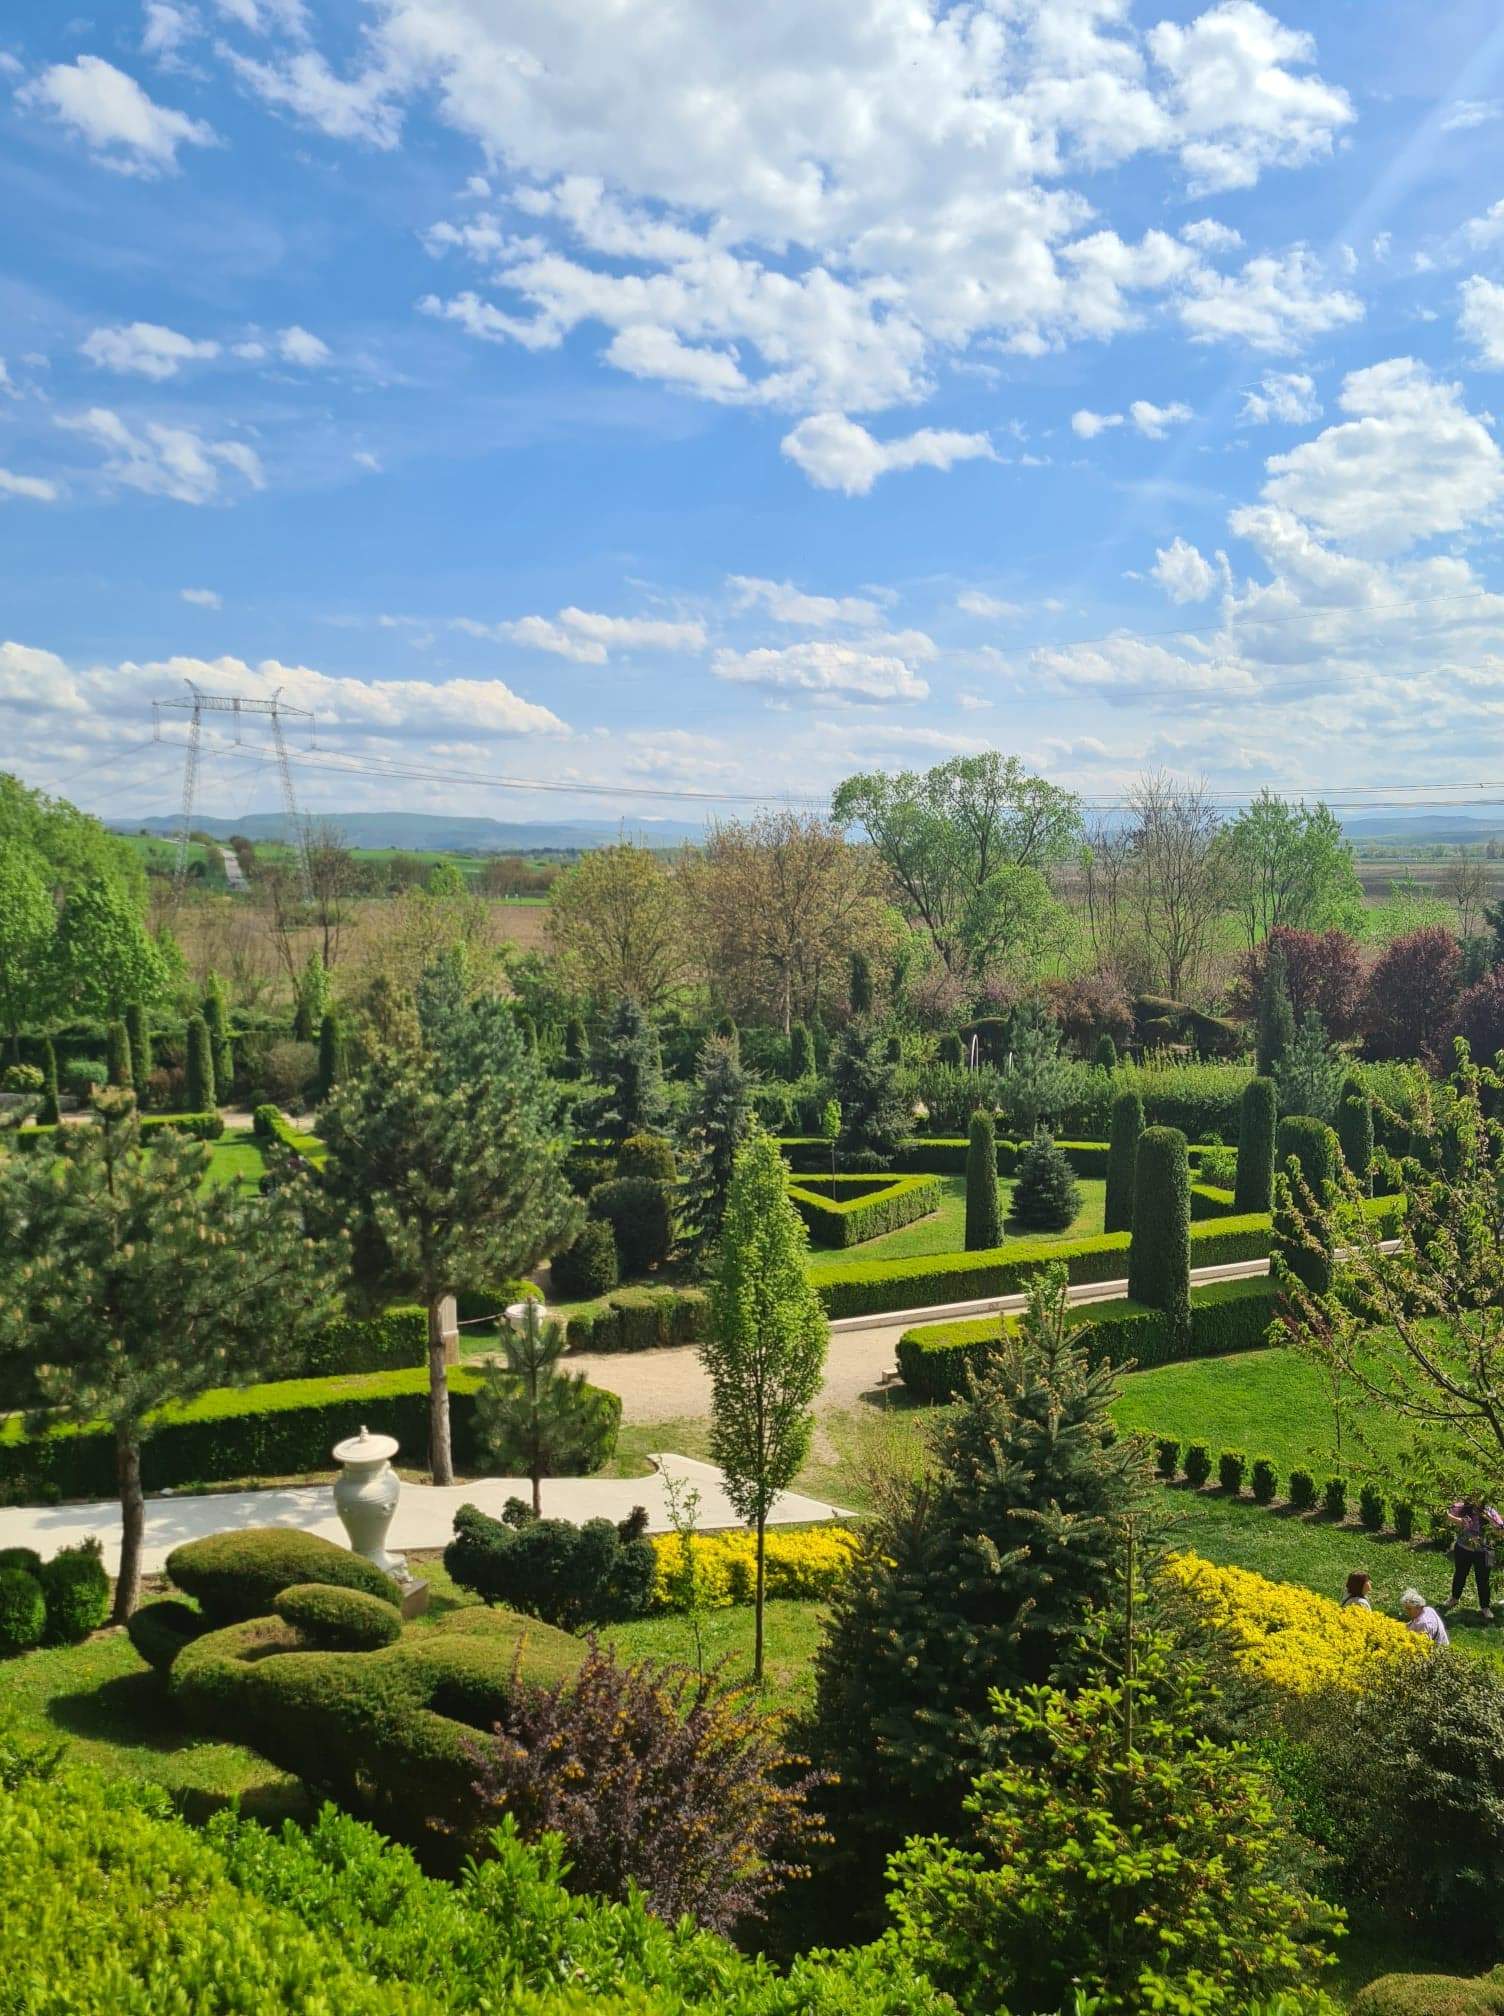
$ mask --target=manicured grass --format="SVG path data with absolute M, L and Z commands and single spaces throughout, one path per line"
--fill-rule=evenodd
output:
M 822 1604 L 776 1599 L 765 1606 L 765 1706 L 780 1712 L 802 1707 L 813 1698 L 814 1660 L 824 1613 Z M 690 1622 L 682 1616 L 664 1615 L 607 1627 L 599 1636 L 633 1659 L 650 1659 L 694 1665 L 694 1641 Z M 707 1670 L 726 1659 L 725 1678 L 743 1679 L 751 1675 L 754 1623 L 752 1606 L 737 1606 L 711 1612 L 702 1624 L 704 1664 Z
M 940 1209 L 908 1226 L 840 1253 L 816 1253 L 811 1261 L 811 1277 L 818 1278 L 823 1270 L 848 1264 L 853 1259 L 900 1259 L 963 1251 L 965 1243 L 965 1176 L 942 1176 Z M 1094 1180 L 1080 1180 L 1081 1208 L 1072 1226 L 1057 1234 L 1038 1233 L 1019 1226 L 1011 1216 L 1013 1181 L 999 1180 L 1000 1201 L 1005 1220 L 1005 1238 L 1058 1239 L 1078 1238 L 1102 1232 L 1106 1183 Z
M 265 1173 L 266 1163 L 260 1145 L 252 1138 L 227 1136 L 211 1144 L 207 1182 L 213 1186 L 235 1183 L 246 1189 L 255 1189 Z

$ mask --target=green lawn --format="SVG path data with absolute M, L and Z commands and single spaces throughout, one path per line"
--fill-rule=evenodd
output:
M 810 1265 L 816 1279 L 822 1270 L 854 1259 L 897 1259 L 963 1251 L 965 1246 L 965 1176 L 939 1177 L 942 1195 L 940 1209 L 906 1227 L 838 1253 L 816 1248 Z M 1013 1181 L 999 1180 L 1000 1200 L 1006 1223 L 1004 1236 L 1052 1239 L 1078 1238 L 1103 1231 L 1105 1183 L 1094 1180 L 1080 1180 L 1081 1208 L 1072 1226 L 1057 1234 L 1036 1233 L 1018 1225 L 1011 1217 Z
M 255 1190 L 265 1172 L 266 1164 L 260 1145 L 250 1136 L 226 1136 L 210 1145 L 210 1161 L 207 1180 L 210 1185 L 237 1184 L 244 1188 Z

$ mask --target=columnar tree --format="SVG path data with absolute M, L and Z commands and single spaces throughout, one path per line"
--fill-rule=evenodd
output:
M 168 1132 L 144 1154 L 131 1095 L 116 1091 L 99 1095 L 102 1126 L 64 1130 L 55 1151 L 0 1159 L 0 1354 L 25 1354 L 51 1422 L 103 1423 L 113 1436 L 122 1521 L 122 1550 L 114 1614 L 122 1622 L 138 1601 L 144 1521 L 143 1466 L 158 1409 L 213 1388 L 253 1383 L 294 1365 L 307 1336 L 333 1314 L 337 1268 L 304 1232 L 305 1189 L 294 1180 L 265 1198 L 234 1185 L 207 1184 L 208 1147 Z
M 1113 1071 L 1117 1068 L 1118 1058 L 1116 1044 L 1112 1035 L 1104 1031 L 1097 1039 L 1094 1054 L 1094 1062 L 1097 1068 L 1108 1071 Z
M 812 1074 L 814 1069 L 814 1054 L 809 1029 L 803 1022 L 796 1022 L 790 1031 L 789 1048 L 789 1078 L 797 1082 Z
M 308 1042 L 316 1040 L 323 1018 L 331 1004 L 328 973 L 323 959 L 317 949 L 309 953 L 297 983 L 294 1023 L 294 1035 L 298 1040 Z
M 850 964 L 849 1005 L 853 1016 L 863 1016 L 871 1013 L 874 1003 L 874 994 L 870 963 L 865 953 L 859 950 L 852 952 Z
M 217 1106 L 217 1090 L 211 1039 L 204 1019 L 199 1014 L 189 1017 L 187 1026 L 186 1085 L 187 1109 L 193 1112 L 209 1112 Z
M 125 1018 L 129 1041 L 134 1083 L 139 1097 L 143 1095 L 153 1069 L 153 1057 L 149 1015 L 143 1003 L 136 1001 L 127 1007 Z
M 216 1090 L 220 1100 L 228 1100 L 234 1077 L 234 1057 L 228 1005 L 223 983 L 218 974 L 211 972 L 207 980 L 202 1011 L 212 1047 Z
M 435 1483 L 453 1481 L 445 1340 L 440 1311 L 445 1298 L 475 1283 L 521 1277 L 577 1234 L 583 1217 L 562 1174 L 564 1143 L 548 1084 L 524 1046 L 509 1005 L 493 997 L 469 998 L 432 968 L 419 997 L 421 1039 L 407 1050 L 377 1053 L 362 1070 L 339 1083 L 320 1113 L 319 1128 L 328 1150 L 320 1188 L 326 1216 L 349 1230 L 357 1253 L 383 1254 L 392 1272 L 409 1283 L 428 1314 L 430 1464 Z
M 1144 1130 L 1143 1101 L 1136 1090 L 1121 1092 L 1114 1100 L 1111 1115 L 1109 1148 L 1105 1190 L 1104 1231 L 1132 1231 L 1135 1169 L 1139 1138 Z
M 1274 1252 L 1276 1276 L 1284 1269 L 1296 1276 L 1313 1295 L 1324 1296 L 1332 1285 L 1332 1248 L 1321 1239 L 1322 1210 L 1339 1168 L 1338 1139 L 1326 1122 L 1307 1115 L 1290 1115 L 1280 1121 L 1277 1136 L 1278 1170 L 1275 1183 Z
M 1257 1067 L 1259 1075 L 1271 1078 L 1294 1039 L 1294 1018 L 1286 976 L 1283 953 L 1276 949 L 1267 957 L 1258 1004 L 1256 1038 Z
M 1353 1177 L 1365 1190 L 1371 1188 L 1371 1172 L 1375 1141 L 1372 1103 L 1361 1080 L 1353 1073 L 1344 1080 L 1337 1111 L 1336 1130 L 1344 1164 Z
M 125 1020 L 117 1018 L 109 1023 L 107 1034 L 107 1063 L 108 1081 L 111 1086 L 129 1091 L 134 1088 L 131 1048 Z
M 701 1051 L 687 1132 L 690 1166 L 683 1211 L 685 1233 L 693 1249 L 702 1256 L 719 1240 L 737 1157 L 754 1123 L 746 1074 L 736 1050 L 726 1041 L 711 1039 Z
M 971 1114 L 966 1170 L 965 1248 L 969 1251 L 988 1250 L 1002 1243 L 1002 1226 L 998 1187 L 995 1123 L 991 1111 L 979 1110 Z
M 821 1386 L 829 1329 L 822 1305 L 806 1274 L 808 1234 L 787 1193 L 785 1164 L 774 1140 L 758 1134 L 738 1154 L 725 1210 L 717 1270 L 710 1291 L 709 1332 L 700 1354 L 712 1383 L 710 1453 L 722 1470 L 728 1496 L 739 1517 L 754 1528 L 756 1546 L 754 1680 L 761 1683 L 764 1665 L 765 1538 L 767 1517 L 778 1495 L 790 1487 L 808 1455 L 813 1429 L 812 1406 Z
M 1181 1131 L 1167 1127 L 1150 1127 L 1141 1134 L 1136 1154 L 1133 1229 L 1129 1255 L 1128 1292 L 1130 1299 L 1163 1311 L 1174 1343 L 1188 1341 L 1190 1324 L 1190 1194 L 1186 1137 Z
M 1240 1213 L 1265 1213 L 1272 1209 L 1276 1127 L 1278 1106 L 1275 1082 L 1267 1076 L 1255 1076 L 1245 1088 L 1241 1098 L 1235 1188 L 1235 1209 Z
M 60 1123 L 59 1087 L 55 1048 L 51 1038 L 45 1038 L 43 1044 L 44 1090 L 37 1117 L 40 1125 L 56 1125 Z
M 336 1011 L 331 1009 L 324 1014 L 319 1033 L 319 1054 L 316 1087 L 316 1100 L 321 1103 L 328 1099 L 334 1088 L 345 1074 L 346 1062 L 344 1032 Z

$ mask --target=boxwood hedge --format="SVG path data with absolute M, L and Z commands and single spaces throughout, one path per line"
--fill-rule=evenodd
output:
M 814 1245 L 846 1249 L 902 1228 L 937 1210 L 941 1200 L 940 1182 L 934 1174 L 890 1176 L 810 1176 L 789 1181 L 788 1196 L 808 1228 Z

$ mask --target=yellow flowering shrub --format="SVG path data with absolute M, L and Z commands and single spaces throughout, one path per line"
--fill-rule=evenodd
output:
M 774 1598 L 819 1599 L 829 1595 L 846 1571 L 858 1543 L 855 1535 L 845 1527 L 830 1525 L 795 1531 L 771 1530 L 766 1534 L 765 1563 L 767 1594 Z M 755 1537 L 748 1531 L 696 1534 L 690 1544 L 708 1607 L 717 1608 L 753 1601 L 755 1581 Z M 654 1537 L 655 1574 L 651 1605 L 655 1611 L 682 1607 L 674 1584 L 682 1577 L 683 1541 L 673 1533 Z
M 1333 1686 L 1357 1691 L 1381 1664 L 1415 1656 L 1429 1649 L 1429 1641 L 1392 1619 L 1359 1607 L 1344 1608 L 1335 1601 L 1239 1568 L 1216 1566 L 1192 1553 L 1169 1556 L 1162 1571 L 1167 1581 L 1185 1593 L 1203 1622 L 1230 1640 L 1235 1659 L 1246 1671 L 1287 1695 L 1306 1696 Z

